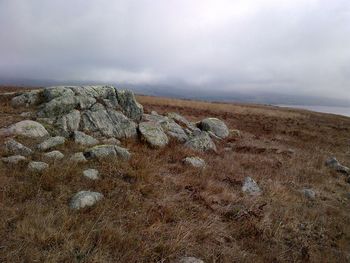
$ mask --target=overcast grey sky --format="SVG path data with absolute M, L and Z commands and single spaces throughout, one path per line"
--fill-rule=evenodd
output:
M 217 88 L 225 90 L 250 90 L 286 92 L 297 94 L 319 95 L 350 99 L 350 0 L 344 0 L 82 0 L 0 0 L 0 77 L 21 78 L 115 82 L 158 84 L 184 83 L 190 85 Z

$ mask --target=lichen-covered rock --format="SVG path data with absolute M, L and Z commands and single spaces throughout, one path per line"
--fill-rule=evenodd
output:
M 72 198 L 69 205 L 71 209 L 77 209 L 75 210 L 81 209 L 85 207 L 89 207 L 92 206 L 102 199 L 103 199 L 103 194 L 97 192 L 87 191 L 80 191 L 72 197 Z
M 99 174 L 98 170 L 94 169 L 88 169 L 83 171 L 83 176 L 89 179 L 94 180 L 98 180 L 99 178 Z
M 250 177 L 246 177 L 243 184 L 242 189 L 242 191 L 249 194 L 250 195 L 256 196 L 261 194 L 262 192 L 260 188 L 256 182 Z
M 326 166 L 338 172 L 343 174 L 350 175 L 350 168 L 349 168 L 345 166 L 340 164 L 338 160 L 334 157 L 332 157 L 325 161 Z
M 169 140 L 167 136 L 163 130 L 160 124 L 153 122 L 143 122 L 139 124 L 139 130 L 141 134 L 142 137 L 150 146 L 155 147 L 163 147 L 168 144 Z
M 187 157 L 183 159 L 183 162 L 188 165 L 190 165 L 197 168 L 202 168 L 206 166 L 206 164 L 204 160 L 199 157 Z
M 84 112 L 82 116 L 82 127 L 83 131 L 89 132 L 93 132 L 98 133 L 103 136 L 114 137 L 121 139 L 134 137 L 137 135 L 136 124 L 125 116 L 120 112 L 113 110 L 109 110 L 99 109 L 95 111 L 89 110 Z
M 190 131 L 189 133 L 190 135 L 193 131 L 197 131 L 199 130 L 194 123 L 191 122 L 186 119 L 186 118 L 179 114 L 174 112 L 170 112 L 172 113 L 168 113 L 167 116 L 171 119 L 172 119 L 181 126 L 189 130 Z
M 91 136 L 79 131 L 75 131 L 73 134 L 73 138 L 75 143 L 85 146 L 92 146 L 98 144 L 99 142 L 98 140 Z
M 119 140 L 115 138 L 111 137 L 112 138 L 106 138 L 102 139 L 103 144 L 114 145 L 119 145 L 121 144 L 120 140 Z
M 128 90 L 124 90 L 122 91 L 117 91 L 117 96 L 118 102 L 126 116 L 131 119 L 136 121 L 140 121 L 142 117 L 143 113 L 143 109 L 142 105 L 137 102 L 132 92 Z
M 15 135 L 20 136 L 31 138 L 39 138 L 44 137 L 49 135 L 48 131 L 47 131 L 43 125 L 37 122 L 30 120 L 24 120 L 13 124 L 8 127 L 0 129 L 0 135 L 7 136 Z
M 42 172 L 48 168 L 50 166 L 46 163 L 44 162 L 40 162 L 32 161 L 28 164 L 28 167 L 27 167 L 30 172 L 34 172 L 38 173 Z
M 80 125 L 81 117 L 80 111 L 76 110 L 72 110 L 72 111 L 58 118 L 56 122 L 56 127 L 62 132 L 64 136 L 68 136 L 70 132 L 76 131 L 78 130 Z
M 37 146 L 38 149 L 42 151 L 45 151 L 52 148 L 57 146 L 60 145 L 64 144 L 66 140 L 64 137 L 60 136 L 55 136 L 57 137 L 52 137 L 44 141 Z
M 200 129 L 204 131 L 211 132 L 217 136 L 218 137 L 223 139 L 229 136 L 229 130 L 224 122 L 216 118 L 207 118 L 203 120 L 198 124 L 198 125 Z
M 18 163 L 25 162 L 27 160 L 26 157 L 25 157 L 21 155 L 15 155 L 13 156 L 5 157 L 1 158 L 1 161 L 4 163 L 11 165 L 17 165 Z
M 26 92 L 25 92 L 11 99 L 11 106 L 15 108 L 22 107 L 28 107 L 33 106 L 39 104 L 42 100 L 42 90 L 34 90 Z
M 45 159 L 49 161 L 53 161 L 60 160 L 64 158 L 64 154 L 59 151 L 55 150 L 55 151 L 48 152 L 43 155 Z
M 76 152 L 78 153 L 74 153 L 70 158 L 70 161 L 74 163 L 82 163 L 87 162 L 87 160 L 84 155 L 83 152 Z
M 189 139 L 184 145 L 194 150 L 203 151 L 211 151 L 209 150 L 216 152 L 217 150 L 216 146 L 207 132 L 201 132 L 197 134 Z
M 181 142 L 185 142 L 188 140 L 188 136 L 181 126 L 175 122 L 173 121 L 167 121 L 161 123 L 161 126 L 165 132 L 168 136 L 174 138 L 179 141 Z
M 16 155 L 20 155 L 27 156 L 31 155 L 33 152 L 31 149 L 18 142 L 13 139 L 8 139 L 10 140 L 5 141 L 5 148 L 6 154 Z
M 127 149 L 114 145 L 99 145 L 91 148 L 87 150 L 84 154 L 84 156 L 88 159 L 93 159 L 102 160 L 108 158 L 119 158 L 125 160 L 126 160 L 130 159 L 131 155 Z

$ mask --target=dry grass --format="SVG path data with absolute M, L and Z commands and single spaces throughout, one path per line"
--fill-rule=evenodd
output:
M 350 165 L 350 118 L 278 108 L 268 106 L 223 104 L 139 96 L 138 100 L 144 105 L 146 111 L 156 110 L 160 113 L 175 111 L 195 121 L 208 116 L 220 117 L 231 127 L 242 130 L 242 138 L 231 138 L 218 143 L 219 153 L 194 153 L 173 141 L 167 148 L 155 150 L 134 141 L 126 141 L 122 144 L 134 153 L 130 162 L 107 161 L 103 163 L 92 163 L 73 166 L 67 163 L 55 163 L 42 175 L 28 174 L 24 166 L 11 168 L 0 164 L 0 261 L 5 262 L 173 262 L 185 255 L 198 257 L 208 262 L 350 262 L 350 235 L 349 186 L 342 176 L 328 170 L 323 163 L 328 156 L 334 155 L 346 165 Z M 105 195 L 105 199 L 93 207 L 76 212 L 70 211 L 67 205 L 72 195 L 78 191 L 89 189 L 99 191 Z M 242 194 L 240 188 L 244 176 L 250 176 L 257 180 L 264 191 L 262 196 L 253 198 Z M 22 118 L 5 102 L 0 103 L 0 127 Z M 204 171 L 183 166 L 181 161 L 184 157 L 196 154 L 207 160 L 208 166 Z M 88 167 L 98 169 L 103 177 L 100 181 L 92 182 L 82 177 L 82 170 Z M 304 187 L 312 187 L 318 193 L 315 201 L 309 201 L 298 192 Z M 80 150 L 77 146 L 69 143 L 59 149 L 68 156 L 70 152 Z M 285 153 L 277 154 L 276 149 L 294 149 L 294 154 Z M 228 144 L 235 148 L 231 151 L 224 151 Z M 18 139 L 33 146 L 35 142 Z M 41 156 L 36 154 L 33 159 L 40 160 Z

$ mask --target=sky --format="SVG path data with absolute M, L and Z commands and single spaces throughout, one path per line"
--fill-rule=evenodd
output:
M 85 81 L 157 85 L 162 84 L 173 85 L 182 85 L 199 89 L 272 92 L 301 95 L 315 95 L 335 98 L 350 99 L 350 0 L 344 0 L 79 0 L 0 0 L 0 78 L 47 79 L 62 81 Z

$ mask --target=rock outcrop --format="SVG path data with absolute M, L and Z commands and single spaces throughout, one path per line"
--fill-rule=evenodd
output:
M 148 122 L 143 122 L 139 124 L 139 130 L 142 137 L 149 145 L 156 148 L 157 147 L 163 147 L 168 144 L 169 140 L 163 129 L 159 123 L 150 121 Z

